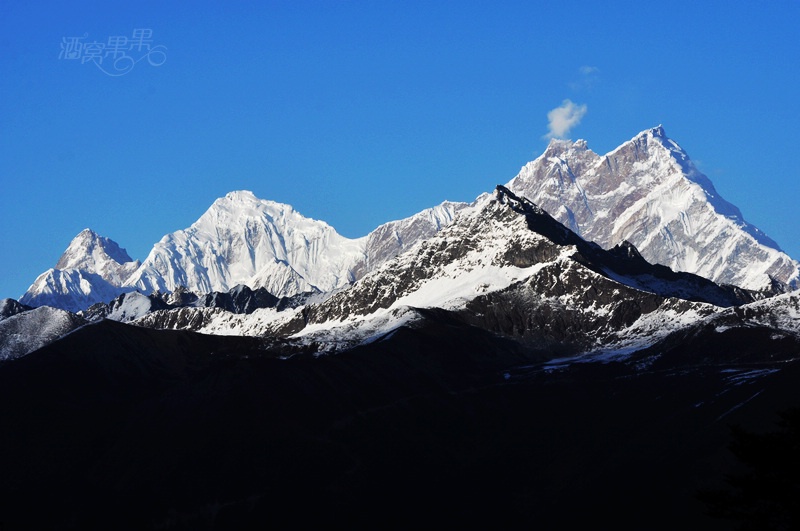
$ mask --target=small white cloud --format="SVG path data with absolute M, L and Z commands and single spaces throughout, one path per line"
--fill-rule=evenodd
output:
M 584 65 L 579 68 L 580 73 L 585 76 L 588 76 L 599 73 L 599 68 L 592 66 Z
M 563 138 L 568 134 L 572 128 L 579 124 L 581 120 L 587 111 L 587 106 L 584 104 L 579 105 L 574 103 L 568 99 L 564 99 L 562 105 L 548 112 L 547 116 L 549 121 L 548 126 L 550 132 L 544 137 L 549 138 Z

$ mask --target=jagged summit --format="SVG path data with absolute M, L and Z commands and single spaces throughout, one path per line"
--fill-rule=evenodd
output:
M 33 306 L 46 305 L 77 311 L 99 302 L 108 302 L 122 293 L 137 290 L 144 293 L 171 292 L 182 287 L 198 293 L 225 292 L 238 285 L 246 285 L 253 289 L 264 288 L 278 296 L 290 296 L 304 292 L 329 291 L 345 286 L 399 253 L 451 223 L 456 212 L 468 205 L 446 201 L 405 219 L 388 222 L 362 238 L 352 239 L 340 235 L 328 223 L 303 216 L 290 205 L 259 198 L 250 190 L 236 190 L 216 199 L 201 217 L 188 228 L 165 235 L 153 248 L 143 263 L 132 261 L 125 250 L 112 241 L 87 228 L 75 237 L 59 260 L 57 266 L 41 274 L 20 300 Z
M 55 266 L 40 275 L 20 298 L 21 303 L 32 306 L 50 306 L 71 311 L 78 311 L 99 302 L 107 302 L 128 289 L 122 287 L 126 281 L 140 266 L 140 262 L 131 259 L 125 249 L 109 238 L 104 237 L 87 228 L 81 231 L 70 243 Z
M 255 212 L 259 212 L 265 209 L 271 212 L 294 212 L 295 210 L 292 205 L 258 197 L 251 191 L 247 190 L 237 190 L 226 193 L 228 194 L 215 200 L 208 211 L 238 209 L 239 214 L 246 216 L 252 216 Z
M 120 247 L 117 243 L 109 238 L 103 237 L 87 227 L 79 233 L 71 242 L 56 264 L 55 269 L 81 269 L 91 272 L 101 273 L 107 266 L 107 262 L 114 262 L 118 265 L 134 262 L 125 249 Z
M 800 264 L 783 253 L 778 245 L 757 228 L 744 220 L 738 208 L 723 199 L 706 176 L 700 172 L 680 145 L 666 135 L 662 125 L 641 132 L 606 155 L 599 155 L 577 142 L 551 142 L 544 154 L 523 167 L 506 186 L 511 190 L 530 199 L 581 236 L 608 249 L 625 240 L 632 242 L 648 262 L 663 264 L 673 269 L 695 273 L 716 281 L 751 289 L 769 289 L 771 278 L 795 287 L 800 280 Z
M 566 139 L 552 138 L 549 142 L 547 147 L 541 157 L 555 157 L 571 151 L 591 151 L 588 147 L 587 141 L 583 139 L 574 140 Z
M 224 197 L 231 200 L 247 200 L 258 201 L 258 199 L 252 191 L 246 190 L 236 190 L 227 193 Z

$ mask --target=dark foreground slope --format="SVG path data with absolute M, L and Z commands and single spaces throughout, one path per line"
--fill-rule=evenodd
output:
M 255 339 L 206 336 L 187 332 L 149 330 L 107 321 L 88 326 L 24 358 L 0 365 L 0 529 L 237 529 L 344 524 L 351 528 L 485 525 L 494 528 L 574 528 L 578 523 L 613 529 L 730 529 L 730 523 L 709 518 L 695 495 L 699 489 L 721 485 L 724 474 L 738 466 L 726 448 L 731 422 L 753 429 L 768 429 L 780 410 L 800 403 L 796 387 L 800 370 L 795 362 L 800 346 L 788 338 L 773 342 L 768 330 L 704 331 L 662 343 L 626 362 L 542 364 L 513 343 L 467 325 L 444 311 L 424 311 L 422 320 L 373 343 L 333 356 L 316 357 Z M 731 350 L 746 349 L 749 355 L 736 357 Z

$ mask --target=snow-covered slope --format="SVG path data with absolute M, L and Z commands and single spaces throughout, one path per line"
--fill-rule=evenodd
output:
M 277 296 L 289 296 L 308 291 L 330 291 L 351 283 L 372 267 L 392 257 L 414 243 L 433 234 L 452 220 L 453 215 L 463 204 L 447 202 L 406 219 L 385 224 L 366 237 L 351 239 L 341 236 L 327 223 L 304 217 L 288 205 L 257 198 L 250 191 L 235 191 L 218 200 L 189 228 L 166 235 L 153 249 L 138 271 L 133 274 L 126 285 L 148 293 L 155 290 L 172 291 L 182 285 L 195 292 L 226 291 L 241 283 L 255 289 L 263 286 Z
M 45 306 L 16 314 L 0 322 L 0 360 L 14 359 L 25 355 L 52 342 L 86 323 L 84 319 L 72 313 L 58 309 Z
M 794 291 L 763 300 L 757 301 L 735 308 L 727 309 L 708 321 L 717 328 L 722 328 L 762 326 L 774 329 L 778 334 L 789 333 L 800 338 L 800 292 Z
M 150 294 L 156 291 L 168 293 L 183 287 L 196 293 L 226 292 L 238 285 L 245 285 L 253 289 L 263 288 L 279 297 L 311 292 L 326 292 L 345 286 L 419 241 L 429 237 L 451 222 L 455 213 L 467 204 L 446 202 L 401 220 L 388 222 L 362 238 L 352 239 L 340 235 L 327 223 L 304 217 L 288 205 L 257 198 L 250 191 L 234 191 L 219 199 L 189 228 L 166 235 L 154 246 L 144 263 L 132 260 L 118 244 L 87 229 L 76 236 L 53 268 L 42 273 L 19 300 L 22 304 L 33 306 L 51 306 L 75 312 L 85 310 L 95 303 L 108 303 L 121 294 L 134 291 Z
M 129 290 L 121 286 L 141 264 L 131 259 L 125 250 L 112 240 L 101 236 L 86 228 L 74 238 L 58 261 L 55 268 L 51 268 L 39 276 L 20 299 L 20 303 L 31 306 L 50 306 L 71 311 L 78 311 L 98 302 L 108 302 L 119 294 Z
M 609 249 L 624 240 L 632 242 L 648 261 L 666 265 L 675 270 L 692 272 L 719 282 L 757 290 L 769 287 L 771 278 L 796 287 L 800 276 L 800 264 L 781 251 L 778 245 L 758 229 L 744 220 L 739 210 L 719 196 L 710 180 L 698 170 L 678 144 L 667 136 L 660 126 L 645 131 L 604 156 L 592 152 L 584 141 L 552 140 L 545 153 L 525 166 L 507 185 L 511 190 L 531 200 L 585 239 Z
M 250 284 L 254 277 L 266 283 L 278 268 L 287 284 L 279 295 L 290 295 L 295 288 L 312 286 L 321 290 L 331 290 L 354 280 L 351 269 L 356 262 L 363 259 L 363 241 L 344 238 L 326 223 L 304 217 L 288 205 L 260 199 L 247 191 L 235 191 L 219 199 L 189 228 L 166 235 L 152 250 L 139 269 L 126 284 L 148 293 L 155 290 L 172 291 L 182 285 L 195 292 L 226 291 L 239 284 Z
M 20 300 L 23 304 L 34 306 L 48 306 L 74 312 L 79 311 L 99 302 L 108 302 L 126 290 L 112 284 L 98 274 L 75 269 L 60 270 L 56 269 L 49 269 L 38 277 Z
M 431 237 L 452 222 L 457 212 L 467 207 L 467 203 L 445 201 L 439 205 L 422 211 L 405 219 L 388 222 L 378 227 L 367 236 L 365 247 L 365 261 L 361 267 L 356 267 L 356 275 L 358 279 L 365 273 L 371 271 L 419 242 Z

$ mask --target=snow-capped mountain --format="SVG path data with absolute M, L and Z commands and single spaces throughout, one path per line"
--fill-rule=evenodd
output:
M 202 217 L 188 228 L 165 236 L 153 249 L 140 268 L 128 280 L 127 285 L 147 293 L 154 291 L 173 291 L 181 285 L 195 292 L 227 291 L 237 285 L 246 285 L 254 289 L 263 287 L 277 296 L 288 296 L 311 291 L 330 291 L 353 282 L 367 271 L 422 239 L 428 237 L 450 222 L 454 214 L 463 204 L 447 202 L 405 219 L 384 224 L 364 238 L 351 239 L 341 236 L 327 223 L 305 217 L 288 205 L 257 198 L 250 191 L 237 191 L 217 200 Z
M 797 265 L 717 194 L 659 127 L 599 158 L 579 142 L 555 142 L 510 184 L 540 193 L 550 210 L 501 184 L 469 205 L 448 203 L 381 227 L 361 239 L 345 239 L 325 223 L 303 217 L 290 207 L 236 191 L 219 200 L 191 227 L 165 236 L 136 271 L 124 280 L 129 257 L 95 234 L 70 247 L 42 285 L 55 302 L 80 305 L 106 288 L 126 291 L 77 313 L 0 301 L 0 510 L 12 527 L 49 529 L 111 527 L 202 529 L 257 527 L 278 523 L 372 528 L 389 515 L 410 527 L 423 520 L 451 527 L 581 528 L 588 513 L 621 529 L 719 528 L 695 497 L 699 487 L 722 482 L 731 461 L 728 426 L 761 426 L 796 402 L 800 368 L 800 292 L 774 293 L 780 282 L 794 284 Z M 652 254 L 667 237 L 680 260 L 733 279 L 725 284 L 646 260 L 634 244 L 638 231 Z M 786 475 L 755 488 L 757 515 L 761 521 L 762 493 L 783 492 Z M 600 246 L 577 232 L 604 233 L 603 224 L 621 240 Z M 795 500 L 784 496 L 775 521 L 788 522 Z M 768 453 L 787 431 L 762 439 Z M 782 463 L 794 454 L 790 443 L 781 454 Z M 566 215 L 566 226 L 547 212 Z M 760 290 L 771 276 L 773 291 Z
M 628 242 L 609 251 L 583 240 L 533 204 L 499 185 L 493 194 L 482 195 L 472 206 L 461 210 L 452 222 L 438 233 L 378 267 L 351 286 L 321 300 L 287 312 L 261 311 L 248 315 L 217 314 L 202 320 L 201 332 L 280 336 L 334 351 L 377 338 L 421 317 L 418 309 L 445 311 L 458 321 L 534 346 L 572 354 L 598 349 L 627 349 L 648 344 L 666 333 L 725 307 L 752 301 L 755 294 L 728 286 L 721 286 L 694 274 L 673 272 L 665 266 L 648 264 Z M 136 324 L 158 326 L 151 318 Z
M 526 165 L 507 185 L 513 191 L 528 198 L 585 239 L 609 249 L 624 240 L 632 242 L 648 261 L 666 265 L 676 270 L 692 272 L 719 282 L 756 290 L 770 288 L 770 278 L 796 288 L 800 276 L 800 264 L 781 251 L 778 245 L 761 231 L 744 220 L 740 210 L 720 197 L 710 180 L 697 169 L 683 149 L 658 126 L 644 131 L 606 155 L 601 156 L 591 151 L 585 141 L 552 140 L 543 155 Z
M 254 278 L 266 282 L 279 277 L 286 285 L 282 287 L 284 291 L 315 289 L 328 291 L 354 280 L 352 265 L 363 259 L 363 242 L 344 238 L 326 223 L 304 217 L 288 205 L 260 199 L 247 191 L 236 191 L 218 199 L 191 227 L 167 235 L 158 242 L 127 284 L 146 293 L 154 291 L 172 291 L 181 286 L 200 293 L 226 291 L 239 284 L 249 284 Z
M 98 302 L 106 302 L 129 289 L 124 288 L 123 284 L 140 265 L 140 261 L 135 261 L 113 240 L 100 236 L 89 229 L 85 229 L 74 238 L 58 261 L 55 268 L 51 268 L 39 276 L 20 299 L 20 303 L 32 306 L 50 306 L 71 311 L 78 311 Z
M 86 228 L 70 244 L 54 268 L 42 273 L 20 299 L 21 303 L 33 306 L 47 305 L 73 311 L 84 310 L 98 302 L 108 303 L 119 295 L 131 291 L 168 293 L 184 287 L 196 293 L 226 292 L 241 284 L 256 289 L 263 288 L 279 297 L 311 292 L 327 292 L 348 284 L 419 241 L 432 235 L 451 222 L 455 213 L 467 204 L 447 201 L 404 219 L 385 223 L 363 238 L 350 239 L 340 235 L 327 223 L 305 217 L 288 205 L 257 198 L 250 191 L 235 191 L 219 199 L 189 228 L 166 235 L 156 244 L 143 263 L 132 260 L 118 244 Z
M 74 239 L 54 268 L 40 275 L 19 302 L 32 306 L 49 305 L 73 311 L 83 310 L 98 302 L 108 302 L 124 292 L 171 292 L 183 287 L 197 294 L 228 291 L 241 284 L 253 289 L 263 288 L 278 297 L 314 292 L 327 293 L 345 287 L 450 225 L 457 213 L 467 208 L 467 204 L 446 202 L 402 220 L 385 223 L 364 237 L 352 239 L 340 235 L 328 223 L 307 218 L 288 205 L 258 198 L 248 191 L 234 191 L 219 199 L 190 227 L 165 235 L 140 265 L 115 243 L 86 229 Z M 592 152 L 584 141 L 553 140 L 542 156 L 527 164 L 507 186 L 511 191 L 529 199 L 586 240 L 608 249 L 629 241 L 648 262 L 699 275 L 723 283 L 771 293 L 800 285 L 800 264 L 781 251 L 777 244 L 755 227 L 744 221 L 739 210 L 719 196 L 710 181 L 693 165 L 686 153 L 658 127 L 645 131 L 603 157 Z

